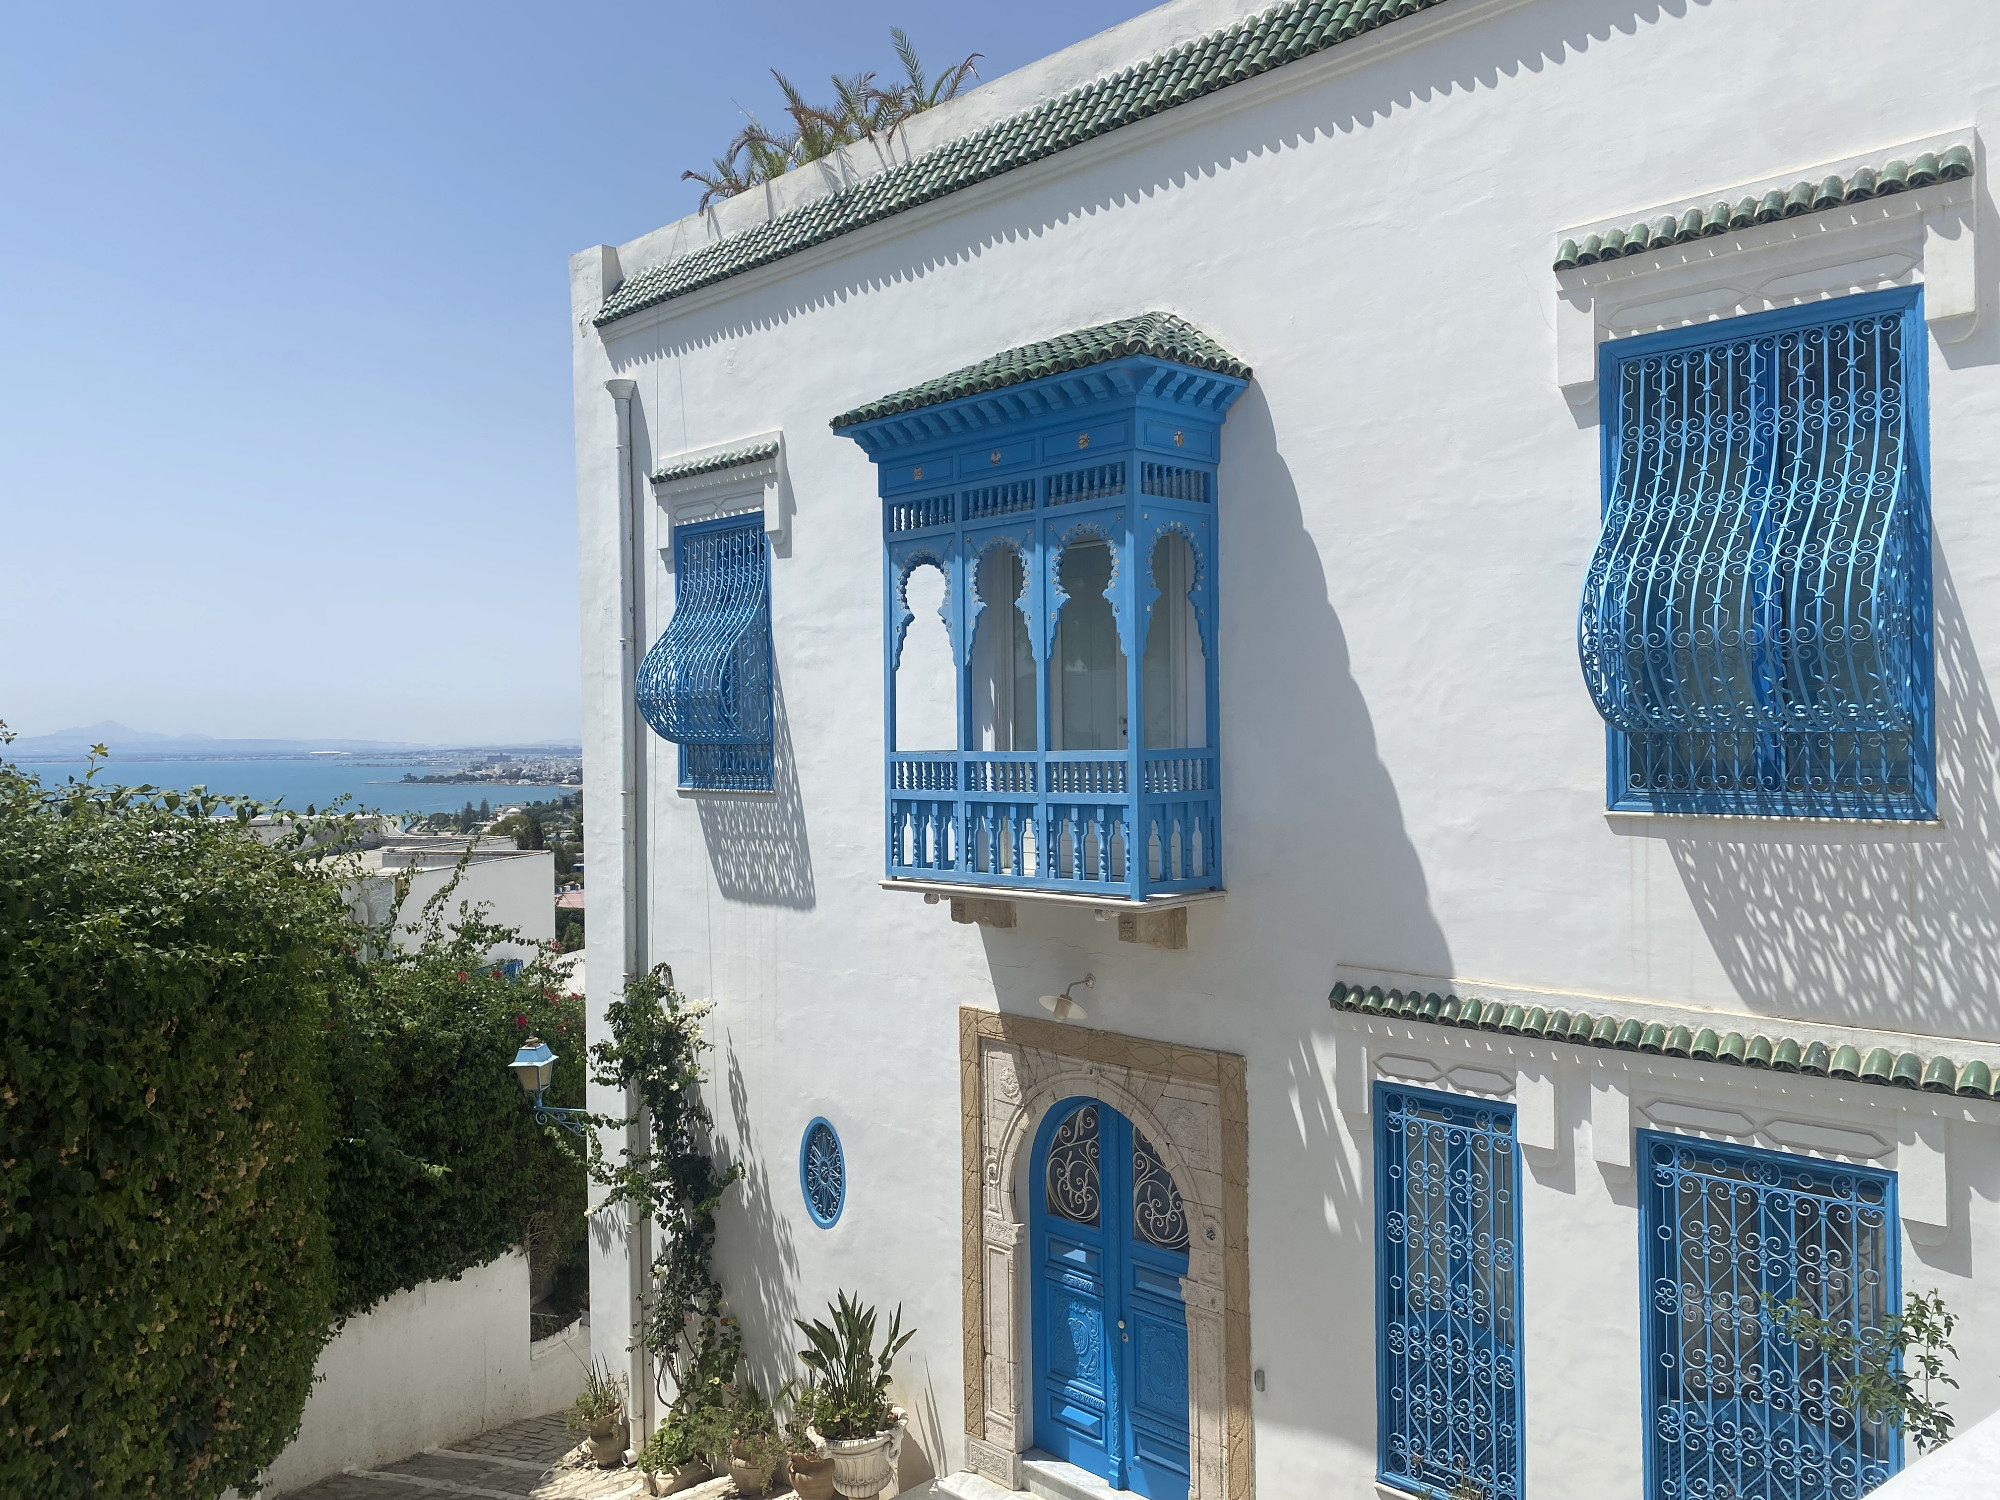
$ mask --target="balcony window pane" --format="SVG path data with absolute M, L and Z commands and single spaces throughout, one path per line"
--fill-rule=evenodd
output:
M 1027 576 L 1021 556 L 1009 546 L 994 546 L 983 555 L 977 575 L 977 594 L 985 607 L 980 611 L 975 628 L 970 688 L 971 749 L 986 751 L 1031 751 L 1037 748 L 1036 679 L 1027 621 L 1020 606 Z
M 1055 660 L 1050 682 L 1051 716 L 1055 732 L 1052 750 L 1125 750 L 1127 743 L 1126 662 L 1107 591 L 1112 575 L 1112 555 L 1105 541 L 1077 541 L 1063 550 L 1059 565 L 1060 584 L 1067 598 L 1057 625 Z
M 1160 596 L 1153 606 L 1142 662 L 1143 695 L 1145 706 L 1145 745 L 1149 748 L 1204 748 L 1206 725 L 1206 663 L 1190 595 L 1197 579 L 1191 549 L 1185 536 L 1168 532 L 1157 541 L 1151 561 L 1151 579 Z

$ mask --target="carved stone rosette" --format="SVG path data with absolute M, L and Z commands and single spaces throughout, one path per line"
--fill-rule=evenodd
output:
M 1010 1488 L 1021 1488 L 1021 1453 L 1027 1445 L 1028 1352 L 1018 1347 L 1028 1292 L 1027 1205 L 1016 1201 L 1021 1162 L 1047 1109 L 1067 1097 L 1095 1098 L 1129 1117 L 1155 1146 L 1181 1195 L 1190 1223 L 1189 1271 L 1182 1284 L 1188 1328 L 1191 1500 L 1247 1500 L 1252 1493 L 1247 1244 L 1247 1115 L 1244 1066 L 1241 1057 L 965 1007 L 960 1013 L 963 1164 L 965 1410 L 968 1467 Z

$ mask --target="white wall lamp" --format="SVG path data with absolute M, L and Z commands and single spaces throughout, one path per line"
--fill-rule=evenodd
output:
M 547 1105 L 544 1101 L 544 1093 L 551 1080 L 557 1057 L 540 1037 L 529 1036 L 518 1051 L 510 1067 L 524 1091 L 532 1099 L 535 1122 L 544 1125 L 559 1125 L 581 1136 L 587 1134 L 584 1122 L 587 1112 L 582 1109 Z
M 1041 1006 L 1050 1012 L 1057 1022 L 1088 1019 L 1087 1013 L 1081 1002 L 1073 997 L 1072 992 L 1079 984 L 1087 988 L 1094 988 L 1095 982 L 1094 974 L 1087 973 L 1083 978 L 1068 985 L 1059 996 L 1046 994 L 1040 997 Z

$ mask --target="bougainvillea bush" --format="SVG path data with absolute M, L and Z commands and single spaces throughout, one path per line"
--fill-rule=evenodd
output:
M 398 1290 L 482 1264 L 525 1240 L 558 1257 L 583 1235 L 584 1168 L 578 1150 L 551 1128 L 536 1126 L 506 1065 L 531 1027 L 565 1055 L 551 1099 L 581 1102 L 581 1010 L 544 957 L 510 980 L 475 961 L 508 934 L 471 920 L 454 931 L 433 918 L 412 952 L 353 925 L 345 896 L 354 868 L 339 852 L 353 825 L 309 819 L 257 836 L 245 805 L 81 782 L 52 790 L 0 761 L 0 1495 L 214 1497 L 233 1485 L 245 1491 L 297 1431 L 319 1351 L 340 1322 Z

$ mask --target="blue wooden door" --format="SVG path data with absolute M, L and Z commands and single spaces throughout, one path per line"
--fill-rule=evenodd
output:
M 1121 1113 L 1093 1100 L 1070 1099 L 1052 1108 L 1038 1133 L 1030 1209 L 1033 1314 L 1035 1437 L 1039 1447 L 1150 1500 L 1185 1500 L 1189 1490 L 1187 1330 L 1180 1280 L 1188 1268 L 1188 1233 L 1184 1205 L 1151 1143 Z

